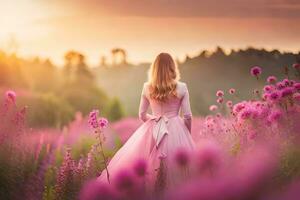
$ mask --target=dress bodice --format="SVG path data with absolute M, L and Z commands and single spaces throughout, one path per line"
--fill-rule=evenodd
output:
M 169 99 L 164 102 L 163 102 L 150 98 L 149 91 L 149 83 L 145 83 L 142 91 L 139 112 L 139 117 L 142 121 L 146 121 L 151 118 L 156 117 L 162 116 L 171 117 L 177 116 L 180 114 L 180 110 L 187 125 L 190 120 L 192 116 L 189 99 L 189 93 L 186 84 L 182 82 L 178 82 L 176 88 L 177 96 Z M 149 104 L 152 111 L 152 115 L 147 113 L 147 111 L 149 106 Z

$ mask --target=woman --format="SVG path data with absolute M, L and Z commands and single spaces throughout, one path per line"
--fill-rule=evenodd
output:
M 194 143 L 191 136 L 191 128 L 192 116 L 189 99 L 189 93 L 186 84 L 179 81 L 180 75 L 177 67 L 174 61 L 170 55 L 166 53 L 161 53 L 156 58 L 150 69 L 148 82 L 144 84 L 141 96 L 139 111 L 139 118 L 144 122 L 133 134 L 129 139 L 111 160 L 108 166 L 108 171 L 111 177 L 111 181 L 114 181 L 114 177 L 120 169 L 132 167 L 132 163 L 136 160 L 141 158 L 147 161 L 147 174 L 146 181 L 149 186 L 169 187 L 175 184 L 179 181 L 178 171 L 174 171 L 170 166 L 175 153 L 180 149 L 191 152 L 194 148 Z M 107 174 L 104 170 L 98 180 L 103 181 L 107 181 Z M 152 114 L 146 113 L 150 104 Z M 180 109 L 182 114 L 182 119 L 180 116 Z

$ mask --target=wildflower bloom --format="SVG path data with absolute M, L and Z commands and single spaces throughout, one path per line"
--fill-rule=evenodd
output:
M 277 80 L 278 79 L 274 76 L 270 76 L 267 78 L 267 82 L 270 84 L 275 83 Z
M 265 90 L 263 91 L 267 93 L 272 91 L 273 87 L 269 85 L 265 85 L 267 86 L 264 86 L 263 90 Z
M 280 90 L 284 89 L 285 88 L 285 84 L 281 82 L 279 82 L 276 84 L 276 88 Z
M 274 101 L 279 99 L 280 98 L 280 94 L 276 91 L 274 92 L 269 95 L 269 99 Z
M 229 100 L 229 101 L 226 102 L 226 104 L 228 108 L 232 108 L 233 104 L 233 102 Z
M 224 100 L 222 97 L 220 97 L 217 99 L 217 103 L 222 104 Z
M 300 83 L 296 83 L 292 86 L 297 90 L 300 90 Z
M 262 73 L 262 69 L 258 66 L 254 66 L 256 67 L 252 67 L 250 71 L 251 75 L 257 77 Z
M 224 96 L 224 92 L 222 90 L 218 90 L 216 93 L 216 96 L 219 97 L 223 97 Z
M 5 97 L 6 95 L 6 100 L 15 104 L 16 98 L 16 93 L 14 91 L 10 90 L 8 90 L 7 92 L 6 90 Z
M 207 143 L 201 147 L 200 151 L 198 154 L 198 164 L 200 171 L 206 170 L 208 169 L 212 170 L 217 168 L 219 166 L 221 159 L 220 150 L 217 145 L 216 145 L 212 143 Z
M 175 160 L 178 165 L 182 167 L 183 167 L 187 166 L 189 162 L 189 158 L 188 153 L 184 150 L 180 149 L 182 150 L 178 150 L 175 155 Z
M 294 65 L 293 63 L 293 68 L 297 70 L 300 70 L 300 63 L 295 63 Z
M 284 88 L 281 93 L 281 96 L 284 97 L 288 96 L 293 94 L 294 91 L 292 87 L 286 87 L 288 88 Z
M 136 160 L 133 166 L 133 169 L 136 175 L 140 177 L 144 177 L 146 175 L 147 171 L 147 164 L 145 160 L 143 159 L 140 159 Z
M 209 108 L 210 111 L 214 111 L 218 109 L 218 106 L 214 105 L 211 105 Z
M 282 83 L 286 85 L 287 86 L 291 85 L 290 84 L 290 80 L 286 79 L 285 79 L 281 81 L 283 82 Z
M 124 169 L 124 170 L 119 171 L 116 176 L 115 184 L 116 188 L 120 191 L 127 191 L 132 189 L 133 188 L 135 183 L 134 178 L 131 173 L 127 170 Z
M 102 119 L 101 117 L 98 121 L 99 126 L 102 128 L 106 128 L 108 124 L 108 120 L 107 119 L 102 117 Z
M 293 99 L 297 102 L 300 103 L 300 93 L 294 93 L 293 95 Z
M 259 90 L 258 89 L 254 89 L 253 92 L 255 94 L 259 94 Z
M 89 117 L 88 123 L 89 123 L 92 128 L 94 128 L 94 129 L 99 127 L 99 125 L 97 119 L 99 114 L 99 110 L 94 110 L 90 112 Z
M 275 121 L 279 120 L 281 118 L 282 114 L 283 113 L 278 110 L 274 111 L 273 110 L 269 116 L 268 116 L 267 120 L 270 124 L 274 122 Z
M 237 91 L 233 88 L 229 89 L 229 94 L 233 94 Z

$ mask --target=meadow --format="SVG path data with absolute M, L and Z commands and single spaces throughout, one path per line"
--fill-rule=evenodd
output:
M 58 199 L 80 199 L 84 200 L 105 199 L 196 199 L 229 199 L 247 199 L 251 200 L 260 199 L 290 200 L 299 198 L 300 184 L 300 137 L 299 133 L 300 129 L 300 64 L 288 66 L 283 80 L 271 75 L 262 81 L 264 72 L 260 67 L 253 67 L 248 74 L 255 86 L 257 81 L 266 83 L 262 89 L 253 87 L 251 91 L 252 96 L 245 100 L 239 100 L 239 90 L 232 88 L 227 91 L 220 90 L 216 91 L 215 100 L 209 108 L 211 114 L 201 117 L 194 117 L 192 134 L 197 146 L 197 151 L 191 154 L 179 149 L 174 158 L 174 167 L 184 171 L 187 166 L 192 170 L 181 184 L 173 188 L 158 188 L 155 194 L 148 194 L 143 187 L 144 179 L 147 173 L 147 165 L 145 160 L 138 160 L 128 169 L 120 171 L 114 184 L 102 184 L 94 180 L 106 166 L 108 161 L 141 123 L 138 119 L 130 117 L 120 119 L 112 122 L 103 117 L 103 111 L 90 109 L 90 114 L 85 116 L 80 112 L 75 112 L 74 120 L 60 128 L 50 127 L 30 128 L 26 122 L 28 107 L 18 104 L 18 93 L 12 90 L 4 91 L 1 108 L 0 123 L 0 199 L 43 199 L 47 200 Z

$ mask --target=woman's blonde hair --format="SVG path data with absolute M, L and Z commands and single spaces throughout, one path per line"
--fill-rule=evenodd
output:
M 149 71 L 148 76 L 148 81 L 150 84 L 149 90 L 150 94 L 150 98 L 161 101 L 164 101 L 173 96 L 177 96 L 176 89 L 177 82 L 180 78 L 180 76 L 178 68 L 176 64 L 170 54 L 166 53 L 160 53 L 152 64 Z

